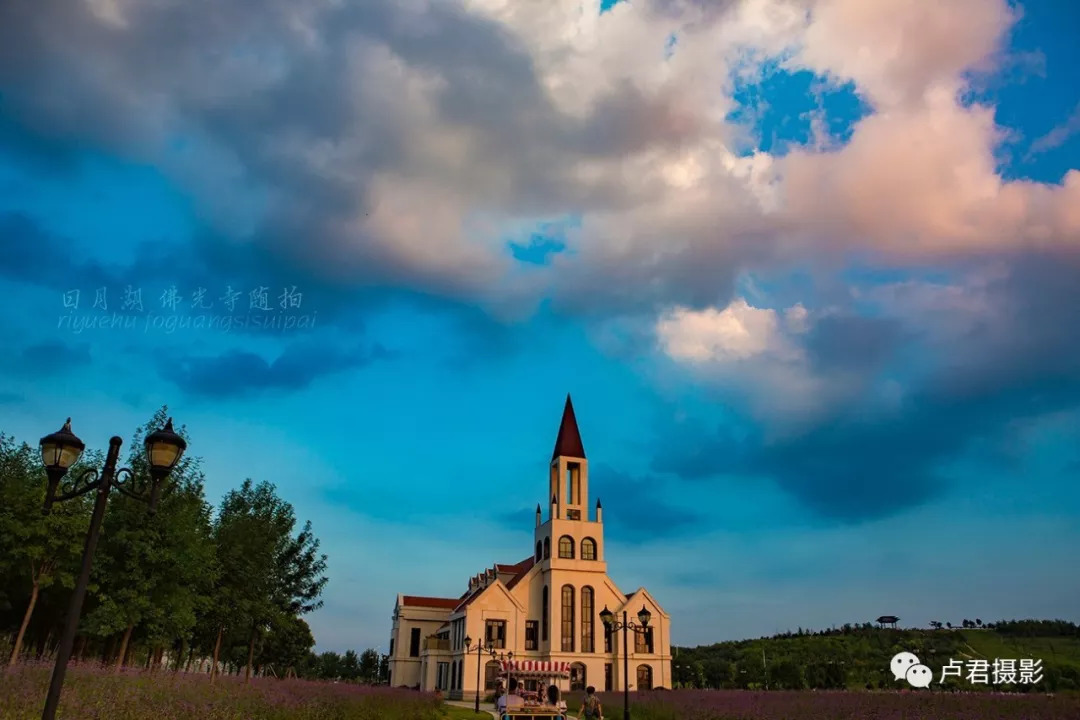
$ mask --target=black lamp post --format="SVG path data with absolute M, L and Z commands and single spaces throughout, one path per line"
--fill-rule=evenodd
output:
M 129 468 L 116 468 L 122 439 L 116 436 L 111 438 L 105 464 L 101 471 L 89 467 L 71 478 L 63 480 L 68 471 L 80 457 L 85 447 L 84 443 L 72 433 L 69 417 L 61 430 L 41 438 L 39 445 L 48 480 L 43 512 L 49 513 L 53 503 L 66 501 L 93 491 L 97 493 L 84 548 L 81 570 L 71 597 L 41 720 L 54 720 L 86 592 L 109 493 L 113 486 L 123 494 L 147 503 L 152 516 L 155 512 L 165 479 L 178 463 L 186 447 L 186 441 L 174 432 L 171 417 L 165 427 L 149 435 L 144 442 L 151 478 L 139 477 Z
M 610 634 L 620 629 L 623 629 L 624 681 L 624 720 L 630 720 L 629 691 L 629 658 L 628 631 L 644 635 L 647 631 L 652 614 L 643 606 L 637 615 L 638 623 L 629 621 L 627 611 L 622 612 L 623 617 L 621 622 L 615 621 L 615 615 L 605 606 L 600 613 L 600 618 L 604 625 L 607 633 Z
M 481 690 L 480 683 L 482 659 L 482 652 L 487 648 L 483 641 L 479 641 L 475 647 L 471 647 L 471 637 L 467 636 L 464 638 L 465 648 L 465 654 L 469 653 L 475 650 L 477 654 L 477 682 L 475 704 L 475 712 L 480 713 L 480 694 Z

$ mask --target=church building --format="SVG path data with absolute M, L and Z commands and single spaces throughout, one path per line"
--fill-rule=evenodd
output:
M 588 463 L 570 397 L 567 398 L 551 461 L 544 511 L 539 504 L 536 509 L 533 544 L 527 557 L 511 564 L 497 563 L 467 579 L 467 590 L 455 597 L 430 597 L 398 594 L 395 605 L 389 651 L 391 685 L 441 691 L 450 699 L 472 699 L 477 692 L 478 674 L 483 696 L 493 691 L 506 662 L 523 669 L 557 668 L 566 675 L 556 683 L 565 691 L 595 686 L 599 692 L 624 690 L 624 656 L 629 655 L 628 688 L 633 691 L 671 686 L 670 617 L 644 587 L 625 593 L 607 575 L 602 507 L 599 498 L 590 506 Z M 642 608 L 652 615 L 644 632 L 629 631 L 625 648 L 622 630 L 607 634 L 600 614 L 606 607 L 620 623 L 624 615 L 635 624 Z M 486 649 L 479 655 L 474 647 L 480 642 L 496 650 L 496 659 Z M 536 689 L 537 679 L 525 679 L 526 690 Z M 466 638 L 474 645 L 469 653 Z

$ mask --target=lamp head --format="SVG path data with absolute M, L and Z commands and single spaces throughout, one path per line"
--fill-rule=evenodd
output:
M 147 457 L 150 467 L 151 475 L 156 478 L 162 478 L 172 471 L 178 463 L 186 449 L 187 443 L 183 438 L 174 432 L 171 418 L 169 418 L 165 426 L 146 437 L 145 446 Z
M 39 443 L 42 460 L 46 469 L 53 473 L 63 474 L 77 461 L 85 448 L 84 443 L 71 431 L 71 418 L 67 418 L 61 429 L 42 438 Z

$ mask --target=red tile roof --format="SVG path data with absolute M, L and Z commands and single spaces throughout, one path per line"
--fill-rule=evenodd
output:
M 530 557 L 513 565 L 501 564 L 494 565 L 499 573 L 514 573 L 514 575 L 506 584 L 507 589 L 512 589 L 531 569 L 535 563 L 534 557 Z M 458 603 L 454 609 L 455 613 L 470 605 L 488 586 L 478 587 L 472 592 L 467 594 L 457 601 Z
M 460 600 L 452 598 L 445 598 L 418 596 L 411 596 L 405 595 L 402 599 L 403 606 L 418 607 L 423 607 L 449 609 L 454 609 Z
M 533 567 L 535 564 L 535 560 L 533 557 L 529 557 L 516 565 L 517 573 L 507 584 L 507 588 L 511 589 L 523 579 Z

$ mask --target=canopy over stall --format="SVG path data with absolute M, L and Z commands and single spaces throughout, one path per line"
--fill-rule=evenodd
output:
M 504 674 L 521 679 L 570 678 L 570 662 L 520 660 L 507 660 L 502 662 L 502 669 Z

